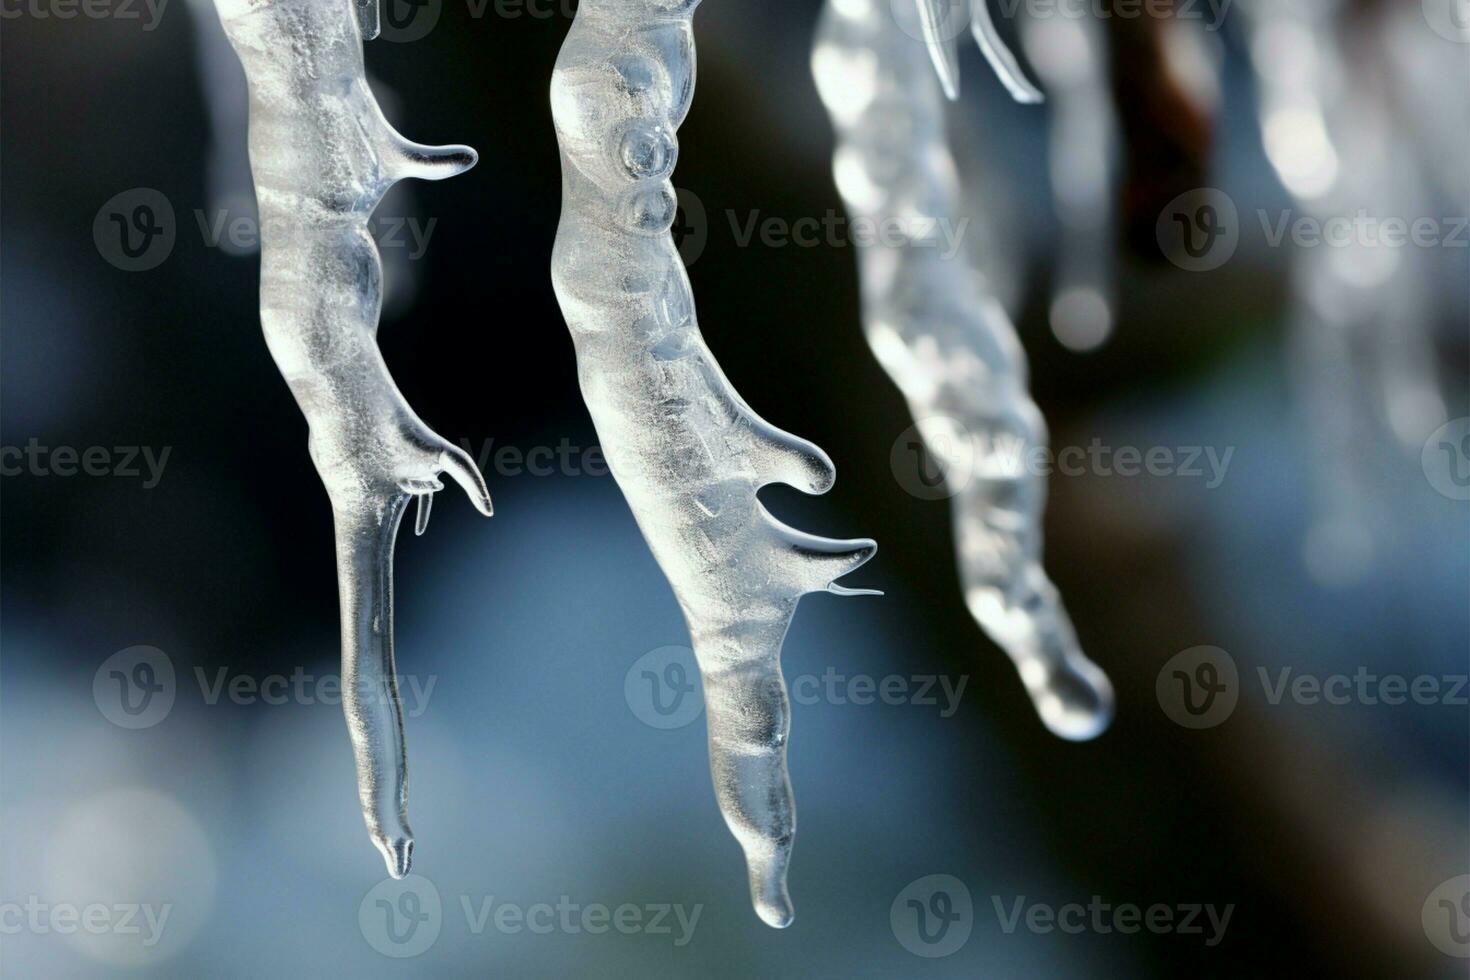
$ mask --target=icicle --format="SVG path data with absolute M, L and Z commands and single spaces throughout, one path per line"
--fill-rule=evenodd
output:
M 853 216 L 910 230 L 904 246 L 866 248 L 859 251 L 866 333 L 874 351 L 907 398 L 914 417 L 936 429 L 924 434 L 937 453 L 937 436 L 970 442 L 976 452 L 973 472 L 945 474 L 953 481 L 958 554 L 967 603 L 978 622 L 1014 661 L 1044 723 L 1064 739 L 1088 739 L 1102 732 L 1112 716 L 1112 690 L 1104 674 L 1082 654 L 1059 596 L 1040 564 L 1045 481 L 1026 466 L 1033 449 L 1046 443 L 1045 423 L 1027 391 L 1024 354 L 1005 313 L 985 292 L 961 253 L 947 256 L 931 238 L 940 222 L 953 217 L 959 192 L 945 138 L 943 102 L 920 52 L 891 22 L 877 0 L 827 0 L 813 56 L 813 72 L 840 139 L 833 166 L 838 186 Z
M 428 147 L 408 142 L 386 122 L 366 83 L 353 0 L 216 0 L 224 28 L 245 69 L 250 88 L 250 156 L 262 221 L 260 320 L 272 355 L 310 425 L 309 450 L 331 500 L 334 516 L 342 623 L 342 680 L 344 711 L 355 753 L 360 797 L 368 829 L 394 878 L 408 874 L 414 842 L 407 821 L 406 758 L 393 648 L 392 559 L 397 529 L 409 500 L 441 490 L 437 475 L 447 472 L 486 516 L 492 508 L 484 482 L 467 455 L 432 431 L 409 408 L 390 376 L 374 340 L 381 303 L 381 265 L 366 223 L 387 189 L 404 176 L 438 179 L 462 172 L 475 164 L 475 151 L 463 146 Z M 425 502 L 418 523 L 421 530 L 429 512 Z
M 670 179 L 678 155 L 675 133 L 690 106 L 695 80 L 691 17 L 698 0 L 582 0 L 552 76 L 552 109 L 562 155 L 564 207 L 553 259 L 553 283 L 576 345 L 581 386 L 611 468 L 684 611 L 704 681 L 712 773 L 719 804 L 747 859 L 752 897 L 758 915 L 770 926 L 785 927 L 794 915 L 785 882 L 796 819 L 785 759 L 790 710 L 779 662 L 781 644 L 800 596 L 811 591 L 848 592 L 831 583 L 867 560 L 877 548 L 871 540 L 836 541 L 803 534 L 776 521 L 757 500 L 758 488 L 779 481 L 816 495 L 830 489 L 836 473 L 820 448 L 772 427 L 755 414 L 726 380 L 698 330 L 689 282 L 669 232 L 677 207 Z
M 1016 101 L 1029 104 L 1041 102 L 1044 96 L 1025 76 L 1012 53 L 1000 37 L 988 10 L 987 0 L 970 0 L 970 32 L 997 76 Z M 949 19 L 957 10 L 951 0 L 914 0 L 918 5 L 919 18 L 932 62 L 947 96 L 951 100 L 957 99 L 959 91 L 959 64 L 955 37 L 959 32 L 951 28 Z
M 1114 270 L 1115 227 L 1112 201 L 1116 171 L 1117 123 L 1109 95 L 1105 43 L 1101 26 L 1091 18 L 1032 18 L 1025 21 L 1025 46 L 1031 61 L 1052 95 L 1049 140 L 1050 179 L 1056 211 L 1062 229 L 1049 321 L 1055 337 L 1070 350 L 1085 351 L 1103 345 L 1113 330 L 1116 313 Z
M 191 18 L 194 24 L 196 60 L 209 119 L 210 137 L 206 175 L 210 233 L 217 236 L 217 246 L 231 255 L 254 255 L 258 250 L 259 217 L 254 197 L 247 146 L 247 82 L 223 29 L 213 0 L 189 0 Z M 383 269 L 383 311 L 390 317 L 409 307 L 418 288 L 419 271 L 410 249 L 399 244 L 380 256 Z M 417 211 L 411 184 L 399 183 L 389 189 L 379 210 L 395 219 L 412 221 Z M 395 117 L 396 94 L 383 82 L 369 75 L 370 87 L 388 117 Z M 248 229 L 244 235 L 236 234 L 237 225 Z
M 1304 547 L 1305 564 L 1319 581 L 1340 586 L 1365 576 L 1390 534 L 1396 502 L 1382 497 L 1382 470 L 1395 442 L 1417 449 L 1426 435 L 1446 419 L 1447 410 L 1438 385 L 1424 266 L 1433 250 L 1395 247 L 1356 231 L 1335 247 L 1291 248 L 1293 299 L 1290 345 L 1313 452 L 1318 509 Z M 1352 227 L 1357 215 L 1380 220 L 1432 214 L 1426 188 L 1432 168 L 1416 155 L 1425 142 L 1398 133 L 1414 124 L 1412 80 L 1396 77 L 1395 65 L 1380 43 L 1396 10 L 1361 9 L 1331 0 L 1289 5 L 1255 0 L 1248 5 L 1252 59 L 1259 77 L 1261 127 L 1267 155 L 1300 212 L 1328 226 L 1333 220 Z

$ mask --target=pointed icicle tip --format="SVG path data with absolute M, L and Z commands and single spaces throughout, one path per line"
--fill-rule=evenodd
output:
M 478 511 L 485 516 L 493 516 L 493 507 L 489 493 L 483 478 L 473 462 L 465 452 L 457 447 L 446 446 L 441 453 L 439 460 L 441 471 L 447 474 L 462 488 Z M 423 520 L 427 522 L 427 515 L 423 515 Z
M 990 15 L 986 0 L 972 0 L 972 34 L 992 69 L 1015 101 L 1024 104 L 1037 104 L 1044 101 L 1044 95 L 1026 76 L 1019 66 L 1017 59 L 1001 38 Z
M 415 524 L 415 536 L 422 536 L 425 532 L 428 525 L 432 507 L 433 497 L 432 493 L 417 495 L 417 508 Z
M 916 0 L 921 25 L 928 50 L 946 97 L 952 101 L 959 97 L 959 65 L 957 49 L 953 37 L 946 37 L 944 31 L 944 13 L 949 9 L 946 0 Z
M 400 148 L 402 156 L 394 170 L 394 179 L 413 178 L 428 180 L 440 180 L 455 176 L 471 169 L 478 161 L 478 154 L 473 148 L 463 145 L 428 146 L 404 140 Z
M 402 837 L 391 839 L 383 837 L 374 841 L 384 858 L 388 872 L 393 879 L 401 879 L 407 876 L 411 870 L 414 842 L 412 838 Z

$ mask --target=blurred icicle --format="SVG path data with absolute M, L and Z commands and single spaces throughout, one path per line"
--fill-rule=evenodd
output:
M 458 482 L 480 512 L 491 514 L 490 496 L 468 455 L 429 429 L 404 402 L 375 343 L 381 303 L 381 265 L 367 223 L 387 189 L 403 178 L 443 179 L 473 167 L 476 153 L 465 146 L 429 147 L 410 142 L 390 127 L 367 85 L 353 0 L 216 0 L 222 23 L 249 79 L 250 160 L 262 218 L 260 319 L 271 354 L 309 423 L 309 452 L 330 498 L 334 516 L 342 627 L 342 698 L 355 757 L 361 806 L 370 835 L 394 878 L 408 874 L 414 843 L 407 819 L 407 764 L 393 644 L 393 550 L 401 519 L 411 500 L 418 500 L 417 532 L 422 532 L 443 472 Z
M 703 679 L 712 774 L 723 817 L 746 854 L 752 900 L 762 921 L 783 928 L 794 917 L 786 883 L 796 817 L 786 765 L 789 705 L 778 658 L 800 596 L 816 591 L 851 594 L 833 581 L 865 562 L 877 548 L 870 540 L 837 541 L 803 534 L 774 519 L 756 498 L 761 486 L 783 482 L 813 495 L 827 491 L 836 479 L 832 463 L 818 447 L 771 426 L 750 409 L 724 376 L 699 332 L 690 285 L 670 232 L 677 205 L 670 179 L 678 153 L 676 133 L 690 106 L 695 82 L 692 16 L 698 0 L 582 0 L 553 73 L 551 104 L 562 157 L 563 211 L 553 257 L 553 284 L 575 343 L 581 387 L 609 465 L 684 612 Z
M 1385 54 L 1383 9 L 1375 3 L 1304 0 L 1292 4 L 1252 0 L 1250 47 L 1258 79 L 1261 126 L 1267 156 L 1299 209 L 1287 219 L 1308 217 L 1349 230 L 1340 244 L 1293 248 L 1289 237 L 1281 244 L 1292 252 L 1292 352 L 1313 451 L 1318 510 L 1303 550 L 1308 567 L 1325 584 L 1348 585 L 1369 572 L 1389 530 L 1392 501 L 1382 498 L 1382 467 L 1402 446 L 1414 448 L 1447 417 L 1436 374 L 1433 334 L 1434 311 L 1425 276 L 1431 249 L 1388 246 L 1363 223 L 1434 214 L 1417 140 L 1403 131 L 1414 119 L 1397 92 Z
M 1104 731 L 1112 715 L 1112 691 L 1106 676 L 1082 654 L 1061 599 L 1041 566 L 1041 519 L 1047 486 L 1032 465 L 1033 450 L 1046 444 L 1045 422 L 1027 390 L 1025 355 L 1008 319 L 959 251 L 944 252 L 940 229 L 954 230 L 960 190 L 945 138 L 944 103 L 921 48 L 892 22 L 883 0 L 827 0 L 813 54 L 813 73 L 838 135 L 833 175 L 852 215 L 906 231 L 904 245 L 864 247 L 859 253 L 866 335 L 876 355 L 906 397 L 932 456 L 960 458 L 942 474 L 953 497 L 958 556 L 967 605 L 979 623 L 1013 660 L 1044 724 L 1064 739 L 1089 739 Z
M 1049 152 L 1050 181 L 1061 232 L 1049 319 L 1055 337 L 1073 351 L 1093 350 L 1106 342 L 1114 329 L 1117 311 L 1114 257 L 1116 232 L 1113 199 L 1117 177 L 1118 127 L 1109 92 L 1106 41 L 1102 27 L 1092 18 L 1037 17 L 1022 21 L 1025 49 L 1050 95 Z

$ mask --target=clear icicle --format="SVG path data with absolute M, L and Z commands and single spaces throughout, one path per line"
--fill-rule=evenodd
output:
M 235 255 L 252 255 L 258 251 L 258 214 L 253 190 L 247 146 L 248 97 L 246 79 L 220 23 L 214 0 L 190 0 L 191 18 L 194 24 L 196 58 L 210 125 L 210 141 L 206 173 L 206 186 L 209 208 L 208 223 L 220 249 Z M 418 270 L 407 247 L 393 247 L 380 256 L 383 269 L 383 310 L 389 317 L 408 308 L 418 288 Z M 417 210 L 410 184 L 398 183 L 386 193 L 380 210 L 394 218 L 410 220 Z M 370 86 L 388 116 L 394 117 L 395 93 L 380 80 L 370 77 Z M 233 230 L 239 220 L 256 229 L 253 233 L 238 237 Z
M 393 649 L 392 556 L 399 523 L 410 500 L 442 489 L 438 476 L 447 472 L 486 516 L 492 511 L 488 491 L 468 455 L 436 434 L 416 416 L 397 390 L 375 342 L 381 302 L 381 265 L 367 222 L 388 187 L 401 178 L 442 179 L 472 167 L 475 151 L 463 146 L 429 147 L 408 142 L 386 122 L 366 83 L 353 0 L 217 0 L 222 23 L 249 79 L 250 156 L 262 223 L 260 319 L 271 353 L 309 423 L 309 450 L 333 507 L 341 605 L 343 704 L 355 755 L 362 809 L 371 836 L 395 878 L 409 871 L 414 840 L 408 824 L 406 755 Z M 420 510 L 420 530 L 429 510 Z
M 553 258 L 553 282 L 576 346 L 581 387 L 611 468 L 685 615 L 704 682 L 712 775 L 721 812 L 746 854 L 754 909 L 766 924 L 784 928 L 794 915 L 785 882 L 796 820 L 785 758 L 790 712 L 778 654 L 800 596 L 822 590 L 847 593 L 832 581 L 865 562 L 877 549 L 871 540 L 836 541 L 803 534 L 774 520 L 757 499 L 758 488 L 779 481 L 816 495 L 830 489 L 836 473 L 821 449 L 771 426 L 753 412 L 725 378 L 698 330 L 690 285 L 669 232 L 677 207 L 670 179 L 677 156 L 676 130 L 690 107 L 695 79 L 692 16 L 698 0 L 583 0 L 557 61 L 550 98 L 562 156 L 564 206 Z
M 974 447 L 973 471 L 945 474 L 953 481 L 958 554 L 967 603 L 978 622 L 1014 661 L 1045 725 L 1064 739 L 1088 739 L 1100 733 L 1111 719 L 1113 698 L 1108 678 L 1082 654 L 1057 592 L 1040 564 L 1045 481 L 1025 466 L 1033 448 L 1046 444 L 1045 422 L 1028 394 L 1024 354 L 1011 324 L 961 255 L 948 256 L 927 237 L 956 210 L 959 191 L 944 133 L 944 104 L 920 49 L 893 24 L 882 0 L 827 0 L 813 55 L 814 75 L 839 137 L 834 166 L 837 185 L 853 216 L 912 232 L 905 246 L 863 248 L 859 254 L 866 334 L 880 361 L 904 393 L 915 418 L 928 425 L 925 440 L 963 440 Z

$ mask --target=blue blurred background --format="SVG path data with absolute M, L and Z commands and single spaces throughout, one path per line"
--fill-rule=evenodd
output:
M 705 335 L 736 387 L 766 418 L 825 447 L 841 476 L 826 498 L 770 493 L 771 508 L 813 532 L 876 537 L 882 550 L 850 583 L 884 590 L 883 599 L 807 598 L 785 646 L 786 676 L 941 678 L 965 685 L 956 710 L 819 696 L 795 703 L 789 758 L 800 820 L 791 883 L 798 919 L 780 933 L 750 912 L 742 859 L 712 800 L 701 719 L 669 730 L 646 725 L 624 692 L 628 673 L 650 650 L 688 644 L 680 613 L 611 477 L 563 468 L 538 476 L 507 462 L 486 468 L 497 516 L 487 522 L 446 494 L 425 537 L 400 541 L 397 575 L 399 669 L 427 693 L 407 706 L 416 869 L 442 903 L 437 940 L 412 960 L 382 956 L 358 917 L 384 873 L 363 829 L 341 710 L 329 697 L 211 697 L 217 679 L 335 676 L 338 625 L 329 505 L 305 453 L 305 426 L 260 340 L 256 259 L 208 243 L 195 214 L 217 215 L 194 10 L 174 0 L 155 21 L 19 16 L 3 21 L 0 445 L 169 448 L 160 479 L 19 474 L 3 477 L 0 694 L 1 972 L 14 977 L 172 976 L 1021 977 L 1464 976 L 1464 964 L 1433 946 L 1420 913 L 1435 886 L 1467 871 L 1468 710 L 1460 704 L 1272 704 L 1256 672 L 1464 677 L 1470 645 L 1470 527 L 1466 504 L 1437 493 L 1413 450 L 1386 441 L 1358 447 L 1372 476 L 1372 555 L 1349 569 L 1303 550 L 1315 517 L 1314 437 L 1296 403 L 1287 348 L 1288 256 L 1251 239 L 1225 268 L 1200 276 L 1119 249 L 1120 316 L 1113 341 L 1088 354 L 1066 350 L 1048 330 L 1046 287 L 1059 230 L 1046 181 L 1046 109 L 1013 106 L 974 54 L 952 124 L 994 185 L 1000 257 L 1016 266 L 1014 310 L 1055 446 L 1233 447 L 1226 478 L 1054 476 L 1046 557 L 1090 656 L 1111 673 L 1120 700 L 1115 726 L 1095 743 L 1064 744 L 1040 727 L 1009 663 L 966 614 L 954 574 L 948 505 L 906 494 L 889 452 L 913 420 L 862 340 L 852 249 L 740 247 L 725 216 L 820 217 L 841 207 L 830 178 L 831 133 L 807 72 L 817 2 L 710 0 L 696 17 L 701 78 L 676 181 L 703 204 L 707 242 L 690 269 Z M 467 176 L 414 188 L 379 211 L 436 222 L 423 257 L 388 263 L 400 298 L 385 315 L 379 339 L 402 390 L 426 422 L 475 453 L 507 447 L 595 447 L 547 269 L 561 190 L 546 84 L 569 19 L 443 2 L 435 29 L 410 43 L 372 42 L 366 55 L 391 119 L 414 140 L 473 144 L 482 158 Z M 1262 153 L 1240 33 L 1226 23 L 1222 98 L 1207 176 L 1246 209 L 1291 207 Z M 1024 902 L 1234 906 L 1225 936 L 1007 930 L 1001 913 Z M 693 936 L 476 928 L 470 914 L 492 902 L 700 907 Z M 1169 658 L 1200 644 L 1228 650 L 1242 678 L 1237 710 L 1219 727 L 1193 731 L 1172 723 L 1155 694 Z M 911 882 L 936 873 L 960 879 L 972 895 L 971 938 L 943 959 L 913 955 L 890 925 L 890 907 Z M 177 241 L 156 268 L 128 273 L 98 254 L 92 227 L 105 201 L 139 187 L 170 201 Z M 105 715 L 93 684 L 108 657 L 141 644 L 161 651 L 176 678 L 173 705 L 155 725 L 128 730 Z M 169 906 L 160 937 L 12 927 L 26 902 Z M 1466 256 L 1448 253 L 1437 351 L 1450 419 L 1466 414 Z M 216 152 L 243 162 L 243 134 L 223 135 Z

